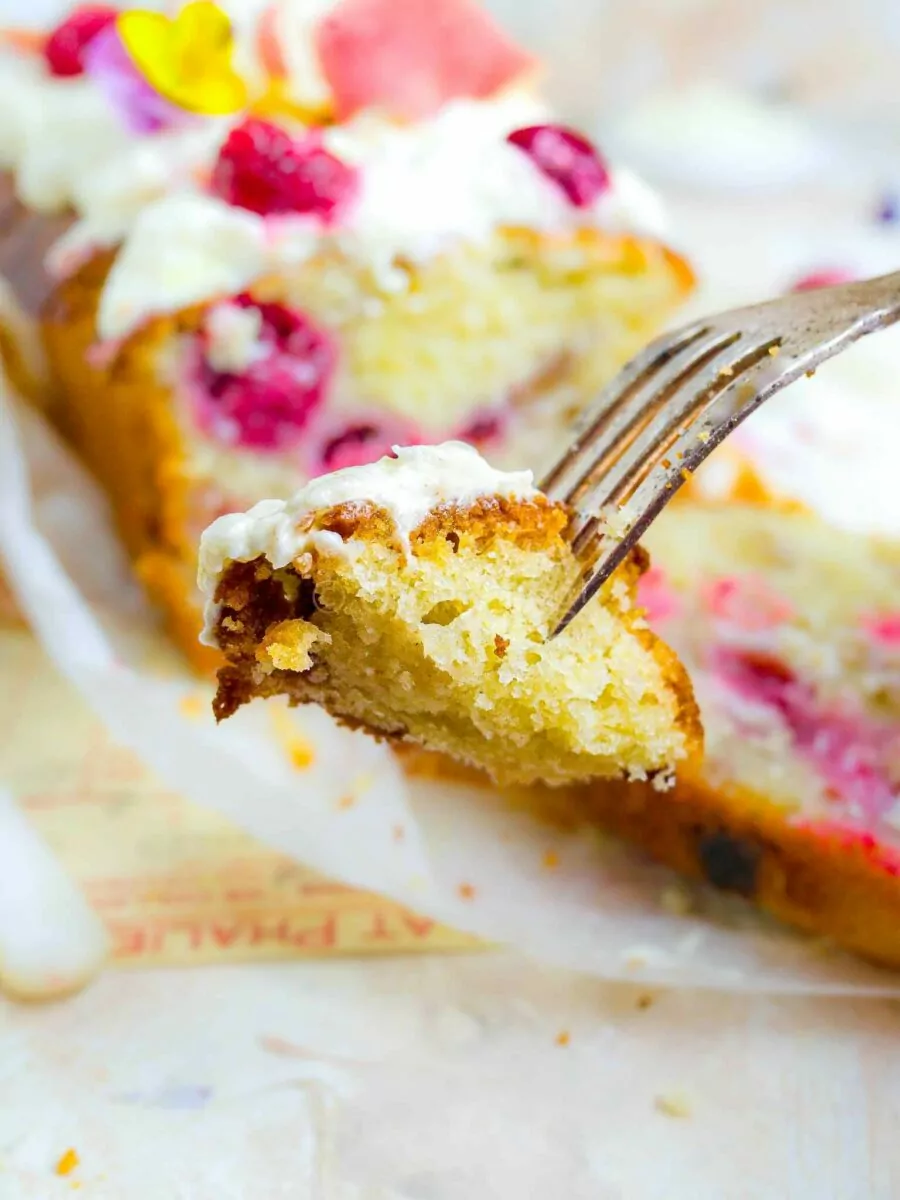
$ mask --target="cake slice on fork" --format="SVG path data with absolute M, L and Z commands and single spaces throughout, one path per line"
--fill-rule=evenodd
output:
M 311 482 L 289 501 L 264 501 L 245 513 L 221 517 L 204 533 L 199 580 L 208 598 L 205 639 L 225 652 L 214 709 L 220 720 L 254 697 L 286 694 L 293 703 L 317 702 L 340 720 L 396 742 L 410 742 L 485 770 L 500 783 L 561 783 L 598 777 L 670 781 L 677 764 L 700 753 L 701 733 L 690 684 L 677 658 L 647 627 L 634 595 L 647 558 L 640 550 L 627 561 L 577 623 L 552 643 L 545 640 L 562 596 L 579 568 L 564 535 L 569 513 L 534 489 L 530 472 L 502 473 L 463 443 L 407 448 L 373 465 L 345 469 Z

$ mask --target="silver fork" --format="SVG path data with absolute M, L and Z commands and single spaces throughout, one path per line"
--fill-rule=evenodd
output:
M 573 442 L 540 483 L 543 491 L 553 500 L 564 502 L 574 510 L 568 534 L 583 572 L 561 607 L 561 616 L 550 637 L 559 635 L 595 594 L 697 467 L 741 422 L 775 394 L 863 336 L 900 320 L 900 272 L 865 281 L 800 293 L 705 318 L 659 338 L 628 363 L 581 418 Z

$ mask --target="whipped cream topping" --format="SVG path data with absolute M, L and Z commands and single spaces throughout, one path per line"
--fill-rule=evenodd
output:
M 17 194 L 25 205 L 40 212 L 54 212 L 76 203 L 76 181 L 88 178 L 94 170 L 127 154 L 130 137 L 94 83 L 86 77 L 58 79 L 51 77 L 40 60 L 7 53 L 0 56 L 0 166 L 14 171 Z
M 208 645 L 216 646 L 214 632 L 219 613 L 214 597 L 219 579 L 228 563 L 265 557 L 275 569 L 285 567 L 303 553 L 313 548 L 332 553 L 348 553 L 348 546 L 336 532 L 303 530 L 298 527 L 309 514 L 343 504 L 370 504 L 389 513 L 401 541 L 408 544 L 409 536 L 431 511 L 442 506 L 467 506 L 488 495 L 514 499 L 528 499 L 538 495 L 531 471 L 506 472 L 493 468 L 472 446 L 456 441 L 435 446 L 395 447 L 396 457 L 386 457 L 373 464 L 343 469 L 310 481 L 289 500 L 263 500 L 246 512 L 226 515 L 213 522 L 201 536 L 198 581 L 206 597 L 205 626 L 201 640 Z
M 235 295 L 264 273 L 269 257 L 265 225 L 252 213 L 207 196 L 188 192 L 172 194 L 140 211 L 131 236 L 125 240 L 113 264 L 102 293 L 97 318 L 98 331 L 103 339 L 121 337 L 150 314 L 172 312 L 204 300 Z
M 406 275 L 395 267 L 397 258 L 422 263 L 457 243 L 480 244 L 502 227 L 526 227 L 549 233 L 589 225 L 614 230 L 641 228 L 658 234 L 662 216 L 654 196 L 628 172 L 612 172 L 611 186 L 592 207 L 578 209 L 505 137 L 511 130 L 548 120 L 547 108 L 529 94 L 518 91 L 486 101 L 460 100 L 450 103 L 431 120 L 402 127 L 372 112 L 323 132 L 326 148 L 360 171 L 361 191 L 339 228 L 326 228 L 309 215 L 266 217 L 233 208 L 244 236 L 231 243 L 227 236 L 215 237 L 215 255 L 206 253 L 214 235 L 197 240 L 203 226 L 218 230 L 226 220 L 221 201 L 197 191 L 144 204 L 134 219 L 106 287 L 97 329 L 103 339 L 122 338 L 151 315 L 223 295 L 222 278 L 239 278 L 241 288 L 265 274 L 282 274 L 330 243 L 369 268 L 386 292 L 406 282 Z M 111 204 L 109 187 L 102 212 L 89 195 L 84 218 L 75 225 L 56 252 L 56 265 L 64 254 L 81 254 L 86 241 L 119 237 L 122 222 L 104 223 L 103 211 L 121 217 L 128 206 Z M 179 290 L 173 292 L 171 261 L 178 261 Z M 248 241 L 256 245 L 257 262 L 249 272 Z
M 53 78 L 41 59 L 9 53 L 0 58 L 0 164 L 13 170 L 20 199 L 40 212 L 73 208 L 78 219 L 49 252 L 46 266 L 57 278 L 67 275 L 98 249 L 123 244 L 100 306 L 98 332 L 101 340 L 121 339 L 150 317 L 227 295 L 227 287 L 243 288 L 266 274 L 283 274 L 329 244 L 369 269 L 385 292 L 407 284 L 407 275 L 396 268 L 397 259 L 422 263 L 458 243 L 483 243 L 503 227 L 524 227 L 543 232 L 564 232 L 583 225 L 660 234 L 663 220 L 656 198 L 628 172 L 611 170 L 609 187 L 591 207 L 579 208 L 520 150 L 505 140 L 512 130 L 552 120 L 547 107 L 526 90 L 517 87 L 485 100 L 458 99 L 430 119 L 403 126 L 372 110 L 321 132 L 326 148 L 359 172 L 360 192 L 339 226 L 325 227 L 311 215 L 266 217 L 234 208 L 227 216 L 220 201 L 203 190 L 224 139 L 242 116 L 198 118 L 178 128 L 140 136 L 128 133 L 92 78 Z M 286 94 L 311 112 L 321 108 L 329 96 L 314 53 L 314 30 L 333 0 L 279 0 L 269 15 L 284 58 Z M 266 86 L 259 41 L 261 0 L 226 0 L 236 33 L 236 57 L 254 95 Z

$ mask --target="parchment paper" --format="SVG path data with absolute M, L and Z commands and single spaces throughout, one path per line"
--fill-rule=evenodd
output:
M 8 582 L 48 655 L 102 720 L 112 741 L 135 752 L 166 786 L 224 817 L 277 851 L 330 879 L 388 897 L 402 906 L 468 934 L 511 944 L 547 962 L 604 977 L 751 990 L 869 992 L 900 990 L 892 977 L 763 923 L 744 911 L 709 903 L 704 893 L 673 892 L 673 878 L 588 828 L 545 826 L 521 810 L 525 797 L 456 784 L 407 780 L 389 750 L 337 727 L 317 709 L 294 714 L 276 705 L 255 704 L 217 729 L 193 679 L 185 673 L 159 633 L 127 573 L 102 497 L 36 413 L 12 402 L 8 385 L 0 402 L 0 549 Z

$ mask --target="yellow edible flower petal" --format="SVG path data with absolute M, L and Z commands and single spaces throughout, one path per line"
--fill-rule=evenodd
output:
M 122 13 L 117 20 L 117 29 L 129 56 L 151 86 L 169 101 L 192 112 L 209 115 L 232 113 L 245 106 L 247 98 L 246 84 L 232 67 L 233 40 L 231 24 L 226 14 L 210 0 L 192 0 L 173 19 L 154 12 L 132 10 Z

